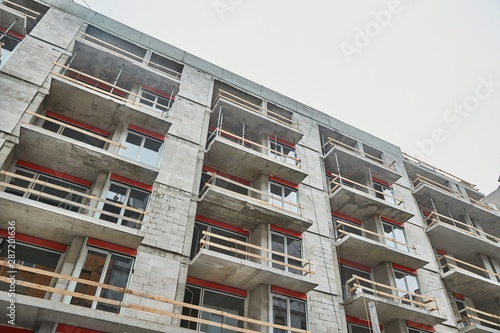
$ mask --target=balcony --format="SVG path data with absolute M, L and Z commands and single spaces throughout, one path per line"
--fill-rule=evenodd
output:
M 122 85 L 117 85 L 100 79 L 91 75 L 60 64 L 54 65 L 63 69 L 63 74 L 52 70 L 53 77 L 46 106 L 47 109 L 62 110 L 67 116 L 110 131 L 115 128 L 117 122 L 132 123 L 158 133 L 166 133 L 171 125 L 170 121 L 167 117 L 168 111 L 161 111 L 140 103 L 140 99 L 149 103 L 156 103 L 128 90 Z
M 273 285 L 297 291 L 303 293 L 307 293 L 318 285 L 311 276 L 313 273 L 310 260 L 305 260 L 235 239 L 208 232 L 203 230 L 203 237 L 200 241 L 201 245 L 200 250 L 191 262 L 189 269 L 190 276 L 215 282 L 224 281 L 225 285 L 251 291 L 261 284 Z M 276 260 L 271 257 L 279 257 L 286 258 L 287 262 Z M 295 262 L 301 266 L 293 265 L 288 262 Z M 284 269 L 273 268 L 277 265 Z
M 0 221 L 16 220 L 16 231 L 31 236 L 48 239 L 64 244 L 70 244 L 74 236 L 92 237 L 124 246 L 137 248 L 144 237 L 144 233 L 139 230 L 142 223 L 142 219 L 148 212 L 107 200 L 78 191 L 13 173 L 8 171 L 0 170 L 0 186 L 4 188 L 0 195 Z M 125 210 L 137 214 L 140 218 L 134 218 L 105 211 L 99 208 L 99 203 Z M 93 216 L 104 212 L 108 216 L 119 218 L 137 227 L 133 228 L 105 221 Z M 6 189 L 16 193 L 33 195 L 35 199 L 4 192 Z M 14 180 L 20 183 L 27 183 L 26 187 L 14 185 Z M 33 189 L 36 184 L 41 190 Z
M 500 252 L 500 239 L 468 224 L 451 218 L 433 211 L 426 219 L 427 224 L 426 231 L 429 238 L 434 247 L 438 248 L 444 251 L 452 253 L 460 257 L 465 258 L 471 255 L 475 255 L 478 251 L 492 257 L 498 256 Z
M 395 220 L 404 222 L 414 215 L 407 211 L 403 200 L 395 197 L 390 194 L 376 190 L 367 186 L 350 180 L 335 174 L 331 174 L 333 179 L 329 183 L 329 197 L 331 205 L 331 210 L 360 220 L 364 220 L 374 215 L 380 215 L 388 217 Z
M 140 175 L 141 181 L 148 184 L 152 184 L 155 180 L 159 172 L 159 169 L 107 151 L 107 150 L 99 148 L 34 125 L 28 124 L 21 124 L 19 144 L 16 148 L 16 158 L 20 158 L 33 163 L 38 163 L 44 165 L 50 165 L 57 160 L 59 171 L 83 178 L 96 179 L 99 172 L 114 173 L 130 178 L 136 177 Z M 126 149 L 127 147 L 80 128 L 73 126 L 39 114 L 27 112 L 45 120 L 71 129 L 80 133 Z M 39 149 L 43 147 L 46 149 Z
M 7 29 L 9 31 L 20 35 L 25 36 L 29 33 L 43 13 L 34 10 L 18 4 L 12 1 L 7 0 L 3 0 L 0 4 L 0 22 L 3 28 Z
M 128 331 L 138 331 L 147 333 L 162 332 L 171 332 L 173 328 L 164 319 L 184 319 L 189 321 L 202 323 L 211 327 L 239 332 L 257 333 L 273 328 L 296 333 L 311 333 L 308 331 L 262 321 L 225 312 L 216 309 L 194 305 L 151 294 L 141 291 L 136 291 L 88 280 L 2 261 L 0 265 L 3 269 L 34 273 L 48 277 L 58 281 L 58 284 L 71 282 L 85 285 L 94 288 L 101 288 L 116 295 L 126 295 L 123 301 L 89 295 L 55 287 L 41 285 L 23 280 L 23 275 L 18 273 L 16 281 L 16 288 L 25 287 L 62 296 L 79 298 L 111 305 L 121 307 L 121 314 L 111 315 L 107 312 L 89 309 L 81 306 L 16 294 L 16 313 L 22 313 L 27 327 L 34 326 L 35 322 L 39 322 L 44 320 L 66 324 L 73 324 L 77 322 L 84 322 L 89 325 L 86 328 L 113 333 Z M 211 314 L 210 319 L 192 317 L 173 312 L 174 306 L 179 306 L 201 312 Z M 224 323 L 226 317 L 242 322 L 244 327 L 252 327 L 252 329 L 244 329 Z M 9 303 L 8 292 L 0 292 L 0 306 L 6 308 Z M 138 319 L 134 316 L 138 313 L 151 315 L 151 320 Z M 0 275 L 0 281 L 10 283 L 9 278 Z M 193 332 L 180 328 L 174 328 L 176 332 Z M 90 323 L 87 318 L 93 318 Z
M 251 230 L 262 223 L 271 223 L 277 226 L 285 228 L 289 230 L 301 233 L 312 225 L 312 220 L 303 217 L 301 213 L 302 207 L 298 204 L 274 197 L 269 193 L 264 192 L 242 184 L 216 174 L 211 174 L 210 179 L 206 182 L 199 195 L 198 214 L 222 221 L 231 221 L 231 224 L 249 230 Z M 244 192 L 236 192 L 222 186 L 223 183 L 235 186 L 243 190 Z
M 350 224 L 338 220 L 335 227 L 337 236 L 336 243 L 340 255 L 343 259 L 358 263 L 370 267 L 374 267 L 384 262 L 392 262 L 416 270 L 422 267 L 428 263 L 415 253 L 415 247 L 378 233 Z M 388 245 L 382 242 L 394 244 L 394 246 Z M 396 246 L 402 249 L 395 248 Z
M 208 166 L 226 173 L 230 173 L 240 178 L 252 181 L 256 180 L 261 174 L 272 175 L 295 184 L 298 184 L 304 180 L 307 175 L 301 168 L 301 161 L 295 157 L 287 155 L 219 128 L 216 128 L 207 141 L 207 155 L 204 163 Z
M 500 284 L 499 282 L 500 274 L 488 270 L 447 254 L 442 254 L 437 258 L 442 264 L 441 268 L 442 272 L 441 276 L 447 290 L 467 296 L 472 298 L 481 300 L 482 304 L 490 299 L 492 302 L 500 297 Z M 495 278 L 490 278 L 490 276 Z
M 322 156 L 325 162 L 325 165 L 333 166 L 342 170 L 350 170 L 352 177 L 362 177 L 368 167 L 373 177 L 386 180 L 390 183 L 394 183 L 402 176 L 396 172 L 395 161 L 389 162 L 360 150 L 345 143 L 330 137 L 329 136 L 327 141 L 322 148 L 324 153 Z
M 434 298 L 429 297 L 393 287 L 354 275 L 346 282 L 346 286 L 349 296 L 344 302 L 344 308 L 347 315 L 362 318 L 366 318 L 366 308 L 367 302 L 373 301 L 376 305 L 377 314 L 381 324 L 386 324 L 394 320 L 413 320 L 417 315 L 420 321 L 428 323 L 432 326 L 444 322 L 446 318 L 439 316 L 439 311 Z
M 460 318 L 462 318 L 458 321 L 459 327 L 458 333 L 495 333 L 499 332 L 500 328 L 500 316 L 483 311 L 472 308 L 467 306 L 466 308 L 459 312 Z
M 298 122 L 270 110 L 266 109 L 261 106 L 248 101 L 224 90 L 218 90 L 217 95 L 212 106 L 212 110 L 216 115 L 223 114 L 222 122 L 225 128 L 236 128 L 241 126 L 243 121 L 246 127 L 251 128 L 255 135 L 267 135 L 271 134 L 289 142 L 298 142 L 304 134 L 300 131 Z M 218 126 L 216 117 L 212 117 L 210 125 L 214 127 L 221 127 Z

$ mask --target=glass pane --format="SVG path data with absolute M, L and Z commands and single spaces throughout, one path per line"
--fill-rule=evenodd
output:
M 103 283 L 106 284 L 112 285 L 117 287 L 126 288 L 130 273 L 132 265 L 133 259 L 112 254 L 106 273 Z M 123 293 L 111 290 L 105 289 L 101 289 L 100 297 L 114 300 L 119 301 L 123 301 Z M 105 303 L 98 303 L 96 309 L 111 312 L 118 313 L 120 308 L 117 306 Z
M 287 254 L 298 258 L 302 258 L 302 254 L 301 241 L 298 239 L 290 237 L 287 237 Z M 302 262 L 300 261 L 288 258 L 288 263 L 295 266 L 302 267 Z M 302 274 L 302 270 L 297 270 L 293 268 L 288 267 L 288 271 L 297 274 Z
M 148 106 L 152 106 L 154 105 L 155 97 L 156 97 L 155 95 L 145 91 L 142 92 L 142 97 L 144 97 L 144 99 L 141 99 L 140 102 L 141 103 Z
M 196 287 L 191 286 L 187 285 L 186 288 L 184 298 L 184 303 L 196 305 L 200 305 L 201 293 L 201 289 Z M 192 309 L 187 307 L 183 307 L 182 312 L 183 315 L 198 318 L 199 314 L 199 310 Z M 189 321 L 182 319 L 180 326 L 186 328 L 194 330 L 198 329 L 197 328 L 197 322 Z
M 307 327 L 306 314 L 306 305 L 304 301 L 302 301 L 290 298 L 290 326 L 296 328 L 303 329 L 304 331 Z
M 205 224 L 204 224 L 197 221 L 196 220 L 194 229 L 192 242 L 191 247 L 190 259 L 193 259 L 199 251 L 201 246 L 200 241 L 203 236 L 203 231 L 207 231 L 209 227 Z
M 352 295 L 348 293 L 348 289 L 353 287 L 353 282 L 351 281 L 347 287 L 346 282 L 351 279 L 355 275 L 364 278 L 371 281 L 371 273 L 367 272 L 345 265 L 341 265 L 341 280 L 343 292 L 344 300 Z M 371 283 L 365 281 L 359 280 L 360 284 L 368 288 L 372 288 Z M 371 294 L 371 292 L 366 290 L 362 291 L 368 294 Z M 354 293 L 354 291 L 351 292 Z
M 30 181 L 20 179 L 12 178 L 11 178 L 9 182 L 9 184 L 19 187 L 25 188 L 29 188 L 30 186 Z M 19 169 L 14 172 L 18 175 L 30 178 L 34 178 L 35 174 L 33 173 Z M 25 192 L 20 190 L 8 188 L 7 189 L 6 187 L 5 192 L 15 195 L 20 196 L 24 196 Z
M 160 110 L 163 111 L 168 111 L 168 110 L 171 106 L 172 102 L 168 99 L 158 96 L 158 99 L 155 107 Z
M 244 299 L 237 297 L 204 289 L 204 294 L 202 306 L 230 313 L 231 314 L 242 316 L 244 315 Z M 217 314 L 202 312 L 202 318 L 208 320 L 218 323 L 223 323 L 232 326 L 239 327 L 243 327 L 243 322 L 238 320 L 221 316 Z M 227 330 L 217 327 L 201 324 L 200 330 L 204 332 L 210 332 L 219 333 L 228 332 Z
M 393 226 L 389 224 L 385 223 L 382 223 L 383 230 L 384 236 L 393 239 L 395 238 L 393 232 Z M 386 244 L 393 247 L 398 247 L 395 245 L 397 244 L 392 241 L 386 238 L 385 241 Z
M 242 235 L 219 228 L 210 226 L 209 231 L 215 234 L 225 237 L 239 240 L 245 242 L 247 241 L 247 237 Z M 212 243 L 218 244 L 225 247 L 233 249 L 238 249 L 242 251 L 246 251 L 246 247 L 243 245 L 236 245 L 234 242 L 221 239 L 214 237 L 209 236 L 208 241 Z M 237 253 L 233 251 L 231 251 L 214 246 L 209 246 L 208 248 L 213 251 L 214 251 L 239 258 L 246 259 L 246 255 Z
M 41 127 L 43 128 L 56 133 L 58 132 L 61 126 L 50 121 L 45 120 Z
M 126 197 L 127 189 L 126 187 L 118 185 L 119 184 L 112 183 L 108 191 L 106 198 L 107 201 L 111 201 L 118 204 L 123 204 Z M 104 204 L 102 209 L 105 211 L 116 214 L 121 215 L 122 209 L 123 208 L 108 204 Z M 117 217 L 109 216 L 101 213 L 100 218 L 101 219 L 112 222 L 117 223 L 118 219 Z
M 144 211 L 146 208 L 149 198 L 150 193 L 133 188 L 131 188 L 129 198 L 127 204 L 127 206 L 135 208 L 139 210 Z M 123 215 L 130 218 L 142 221 L 144 215 L 141 213 L 129 210 L 125 210 Z M 137 227 L 137 223 L 130 221 L 126 220 L 122 220 L 122 224 L 133 228 Z
M 287 156 L 285 159 L 287 163 L 294 164 L 297 162 L 292 158 L 295 158 L 295 149 L 291 148 L 287 146 L 283 146 L 283 154 Z
M 162 142 L 148 138 L 145 138 L 145 141 L 143 149 L 141 153 L 139 161 L 147 164 L 152 166 L 156 166 L 157 164 L 158 159 L 160 150 L 162 146 Z
M 143 137 L 130 132 L 129 132 L 125 141 L 125 143 L 126 149 L 120 148 L 119 153 L 121 155 L 134 160 L 138 160 L 142 144 Z
M 397 244 L 396 243 L 396 247 L 400 249 L 400 250 L 407 251 L 409 250 L 407 246 L 401 245 L 404 244 L 408 244 L 407 243 L 404 229 L 402 228 L 396 227 L 395 226 L 393 231 L 394 233 L 394 237 L 398 242 L 402 243 L 403 244 Z
M 83 198 L 81 195 L 57 189 L 47 186 L 39 184 L 35 184 L 33 187 L 34 190 L 42 192 L 52 196 L 58 197 L 62 199 L 71 201 L 81 203 Z M 86 188 L 63 180 L 51 177 L 44 175 L 39 175 L 38 180 L 52 184 L 60 187 L 67 188 L 81 192 L 86 192 Z M 73 211 L 78 211 L 79 207 L 74 206 L 66 202 L 61 201 L 43 196 L 31 194 L 28 198 L 51 205 Z
M 370 329 L 367 327 L 360 326 L 348 323 L 349 331 L 351 333 L 370 333 Z
M 285 200 L 289 203 L 285 203 L 285 204 L 284 208 L 290 211 L 294 212 L 298 212 L 298 207 L 295 205 L 288 204 L 291 203 L 296 204 L 298 204 L 298 197 L 297 192 L 296 190 L 285 187 L 284 188 Z
M 285 249 L 285 240 L 283 236 L 278 234 L 272 233 L 271 239 L 272 245 L 272 250 L 282 253 L 284 253 Z M 276 254 L 272 254 L 272 259 L 275 260 L 282 262 L 285 262 L 285 257 Z M 285 270 L 285 266 L 280 265 L 273 262 L 272 267 L 279 269 L 284 270 Z
M 105 264 L 106 260 L 106 254 L 101 253 L 89 250 L 84 264 L 80 273 L 79 278 L 96 282 L 99 282 L 104 269 Z M 81 283 L 77 283 L 74 291 L 78 293 L 82 293 L 88 295 L 95 296 L 97 292 L 97 287 Z M 76 297 L 72 297 L 71 304 L 79 305 L 90 308 L 92 305 L 93 301 L 81 298 Z
M 288 326 L 287 315 L 287 300 L 279 297 L 273 296 L 273 323 L 276 324 L 281 325 Z M 274 328 L 273 331 L 275 333 L 285 333 L 285 331 L 280 329 L 279 329 Z
M 103 141 L 93 137 L 77 131 L 68 128 L 64 128 L 61 134 L 68 137 L 79 141 L 85 143 L 89 144 L 96 147 L 103 148 L 105 143 Z

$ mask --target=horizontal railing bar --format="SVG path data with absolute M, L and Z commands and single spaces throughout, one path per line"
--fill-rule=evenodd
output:
M 20 8 L 28 11 L 38 16 L 41 14 L 41 13 L 24 6 L 18 4 L 9 0 L 3 0 L 3 2 L 8 3 L 12 5 L 16 6 Z
M 451 256 L 447 255 L 448 254 L 444 254 L 439 257 L 438 258 L 438 259 L 442 259 L 444 257 L 453 261 L 455 261 L 462 264 L 478 270 L 486 273 L 491 274 L 497 277 L 500 277 L 500 274 L 493 272 L 483 268 L 469 263 Z M 453 267 L 458 268 L 462 268 L 458 266 L 451 263 L 447 263 L 447 265 Z
M 33 16 L 32 16 L 26 13 L 24 13 L 18 10 L 8 6 L 1 4 L 0 3 L 0 7 L 3 7 L 15 12 L 22 16 L 24 16 L 31 19 L 35 20 L 38 18 Z
M 64 122 L 39 114 L 28 110 L 26 113 L 56 124 L 63 126 L 92 137 L 102 141 L 120 147 L 118 148 L 127 149 L 127 147 L 117 142 L 111 140 L 107 138 L 94 133 L 89 131 L 84 130 L 80 128 Z

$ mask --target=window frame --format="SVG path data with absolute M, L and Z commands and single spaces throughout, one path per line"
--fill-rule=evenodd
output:
M 302 235 L 293 233 L 289 231 L 282 228 L 270 225 L 269 230 L 269 238 L 268 243 L 271 250 L 285 254 L 286 255 L 292 255 L 288 253 L 288 239 L 299 242 L 300 246 L 300 257 L 296 257 L 304 260 L 304 251 L 303 246 Z M 274 268 L 290 273 L 301 275 L 303 275 L 303 271 L 292 268 L 287 266 L 283 266 L 269 261 L 269 265 Z M 285 256 L 281 256 L 276 254 L 270 253 L 270 257 L 274 260 L 281 261 L 286 264 L 293 265 L 295 264 L 289 261 L 295 261 Z M 273 235 L 283 238 L 283 252 L 277 249 L 273 249 Z M 296 267 L 302 267 L 302 262 L 297 261 Z
M 3 45 L 2 47 L 2 51 L 4 51 L 8 52 L 8 56 L 6 56 L 4 60 L 2 56 L 0 56 L 0 68 L 2 68 L 8 61 L 12 55 L 16 50 L 22 42 L 24 40 L 25 36 L 20 35 L 9 31 L 5 34 L 3 38 L 8 38 L 13 42 L 17 42 L 14 47 L 10 50 L 6 49 Z M 0 34 L 3 34 L 8 29 L 1 27 L 0 28 Z M 0 43 L 2 42 L 0 39 Z
M 297 165 L 297 155 L 296 146 L 293 144 L 280 139 L 274 136 L 268 135 L 268 143 L 269 151 L 268 155 L 281 162 L 293 165 Z M 292 152 L 293 156 L 284 153 L 285 148 Z M 281 154 L 276 154 L 275 151 L 279 153 Z M 274 150 L 272 146 L 272 145 L 274 145 Z
M 347 280 L 352 279 L 352 274 L 349 278 L 348 276 L 346 281 L 343 281 L 344 277 L 343 270 L 345 266 L 346 270 L 348 268 L 357 272 L 369 276 L 360 276 L 374 282 L 373 277 L 373 273 L 371 268 L 363 265 L 340 258 L 339 261 L 340 279 L 342 292 L 344 300 L 349 298 L 350 296 L 346 287 Z M 370 285 L 366 287 L 372 288 L 372 286 Z M 361 284 L 366 283 L 363 281 L 361 281 Z M 364 291 L 368 294 L 369 292 Z
M 175 95 L 171 95 L 151 87 L 145 85 L 141 85 L 138 95 L 139 102 L 140 104 L 148 107 L 162 112 L 162 114 L 168 113 L 173 107 L 175 100 Z M 167 100 L 167 105 L 162 104 L 157 102 L 161 99 Z M 146 97 L 142 95 L 146 93 L 153 96 L 155 98 Z M 151 101 L 144 101 L 148 103 L 147 104 L 142 101 L 147 99 Z
M 372 186 L 375 191 L 379 191 L 374 193 L 376 197 L 387 202 L 392 204 L 396 204 L 396 203 L 393 186 L 390 184 L 382 180 L 373 177 L 372 180 Z M 390 194 L 386 194 L 386 190 L 390 191 Z M 376 188 L 376 186 L 378 186 L 381 188 Z
M 336 240 L 342 239 L 344 237 L 348 236 L 347 234 L 339 233 L 337 226 L 337 220 L 338 220 L 346 224 L 347 226 L 342 227 L 342 229 L 350 234 L 354 234 L 362 237 L 366 237 L 364 231 L 354 228 L 350 232 L 349 229 L 350 229 L 348 225 L 357 226 L 358 227 L 363 228 L 363 221 L 359 220 L 343 214 L 336 212 L 332 211 L 331 213 L 335 239 Z
M 417 272 L 415 270 L 409 269 L 403 266 L 392 263 L 392 267 L 394 282 L 394 286 L 399 289 L 407 291 L 409 293 L 413 293 L 421 295 L 421 287 Z M 404 280 L 405 288 L 398 286 L 398 280 L 401 280 L 396 277 L 396 273 L 402 274 L 404 276 Z M 416 284 L 418 288 L 415 290 L 409 290 L 410 283 L 409 282 L 409 276 L 415 279 Z M 409 294 L 404 295 L 401 291 L 397 291 L 398 296 L 402 298 L 406 298 L 412 301 L 416 301 L 414 297 Z M 411 302 L 406 302 L 400 299 L 400 302 L 413 306 L 418 306 Z
M 118 151 L 118 155 L 122 156 L 146 165 L 156 168 L 159 166 L 163 153 L 165 141 L 165 137 L 144 129 L 129 124 L 127 128 L 126 133 L 123 137 L 122 141 L 123 145 L 127 146 L 132 145 L 130 142 L 126 142 L 130 134 L 134 135 L 141 138 L 141 142 L 140 146 L 135 145 L 133 146 L 139 147 L 137 153 L 135 157 L 131 157 L 125 154 L 128 150 L 121 148 Z M 140 160 L 145 148 L 145 144 L 148 140 L 161 144 L 157 154 L 155 163 L 151 164 Z
M 390 219 L 384 216 L 380 216 L 380 220 L 382 229 L 382 232 L 385 237 L 391 238 L 399 242 L 406 244 L 408 246 L 401 245 L 397 243 L 393 242 L 386 238 L 383 238 L 385 244 L 399 250 L 406 252 L 410 252 L 408 237 L 403 223 Z M 395 230 L 398 230 L 402 232 L 404 240 L 398 239 L 396 233 L 395 235 Z M 391 233 L 386 233 L 385 228 L 383 227 L 388 227 L 391 229 Z
M 281 325 L 295 328 L 308 330 L 310 325 L 309 320 L 309 312 L 307 299 L 307 295 L 297 292 L 279 287 L 274 286 L 270 286 L 269 291 L 269 317 L 271 323 L 275 324 L 274 307 L 274 303 L 275 297 L 285 301 L 286 307 L 286 316 L 284 325 L 280 323 L 277 325 Z M 298 302 L 304 303 L 304 310 L 305 310 L 303 314 L 305 318 L 305 328 L 292 326 L 292 312 L 290 304 L 291 304 L 291 300 Z M 278 333 L 285 333 L 285 330 L 277 329 L 273 328 L 273 332 Z
M 270 175 L 268 188 L 269 194 L 268 202 L 273 206 L 279 206 L 285 210 L 300 214 L 300 202 L 299 195 L 298 186 L 284 181 Z M 293 202 L 287 199 L 285 190 L 295 193 L 296 201 L 297 202 Z M 276 194 L 272 192 L 272 186 L 280 187 L 280 197 Z M 296 204 L 291 206 L 289 203 Z

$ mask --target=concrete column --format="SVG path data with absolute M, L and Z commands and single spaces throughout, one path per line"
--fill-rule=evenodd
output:
M 70 245 L 67 249 L 62 259 L 63 261 L 62 265 L 60 265 L 61 268 L 59 272 L 61 274 L 72 276 L 77 262 L 79 258 L 82 248 L 84 245 L 85 239 L 82 237 L 75 237 Z M 67 290 L 69 285 L 69 281 L 61 279 L 59 279 L 54 287 L 63 290 Z M 51 301 L 63 302 L 64 296 L 60 294 L 53 293 L 51 297 Z
M 51 333 L 55 332 L 57 325 L 56 323 L 46 322 L 42 322 L 40 326 L 36 332 L 39 333 Z
M 252 291 L 251 290 L 247 303 L 248 305 L 247 316 L 251 318 L 266 322 L 272 322 L 272 318 L 269 317 L 270 310 L 269 310 L 272 303 L 272 299 L 270 299 L 269 286 L 265 285 L 260 285 Z M 269 333 L 269 328 L 261 325 L 249 324 L 247 329 L 259 331 L 263 333 Z
M 268 240 L 269 238 L 269 228 L 268 224 L 259 224 L 255 229 L 251 231 L 249 242 L 252 244 L 265 248 L 269 248 Z M 249 251 L 263 257 L 270 257 L 268 253 L 261 250 L 249 248 Z M 265 265 L 269 262 L 261 260 L 257 258 L 249 257 L 248 260 L 261 264 Z
M 111 138 L 110 139 L 116 142 L 120 142 L 121 143 L 125 141 L 127 133 L 127 126 L 128 125 L 123 122 L 119 122 L 116 126 L 115 131 L 111 134 Z M 107 150 L 112 153 L 118 154 L 120 148 L 118 146 L 112 145 L 108 145 L 108 146 Z

